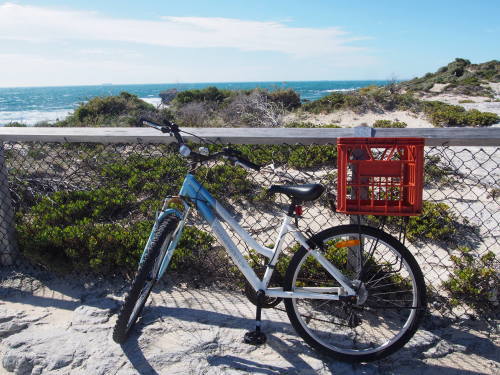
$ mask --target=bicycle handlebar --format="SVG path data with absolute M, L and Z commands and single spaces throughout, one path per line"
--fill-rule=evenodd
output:
M 258 171 L 260 171 L 261 166 L 254 163 L 243 157 L 241 151 L 226 147 L 223 151 L 215 154 L 206 156 L 190 150 L 188 154 L 182 156 L 190 156 L 199 160 L 209 160 L 221 156 L 246 169 L 252 169 Z M 173 134 L 179 144 L 180 147 L 184 146 L 187 147 L 180 133 L 178 125 L 167 120 L 163 120 L 164 125 L 161 125 L 147 118 L 141 117 L 140 120 L 141 124 L 151 127 L 164 133 L 168 133 Z
M 140 118 L 140 122 L 141 124 L 149 126 L 162 132 L 163 133 L 169 133 L 173 134 L 177 141 L 180 145 L 184 145 L 185 143 L 180 134 L 178 126 L 174 123 L 167 120 L 163 120 L 164 125 L 157 124 L 157 123 L 152 121 L 152 120 L 142 117 Z

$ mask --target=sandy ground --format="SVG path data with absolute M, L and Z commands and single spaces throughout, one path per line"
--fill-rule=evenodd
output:
M 255 347 L 242 343 L 243 334 L 254 325 L 254 308 L 239 291 L 188 289 L 171 283 L 163 284 L 154 291 L 141 319 L 127 342 L 120 346 L 112 341 L 111 335 L 122 295 L 120 284 L 90 282 L 85 286 L 71 281 L 54 279 L 42 281 L 24 278 L 25 293 L 19 293 L 19 286 L 13 290 L 13 279 L 1 286 L 2 298 L 0 305 L 0 351 L 3 367 L 0 374 L 7 374 L 14 370 L 18 374 L 216 374 L 407 374 L 498 374 L 499 335 L 488 334 L 478 322 L 472 322 L 467 326 L 452 325 L 444 328 L 445 322 L 439 317 L 430 318 L 407 345 L 389 358 L 370 364 L 345 364 L 317 354 L 297 336 L 283 311 L 283 305 L 263 312 L 263 328 L 269 340 L 263 346 Z
M 285 123 L 298 122 L 309 122 L 317 125 L 336 124 L 345 127 L 353 127 L 365 124 L 372 127 L 376 120 L 382 120 L 401 121 L 406 123 L 408 127 L 419 128 L 427 128 L 432 126 L 424 117 L 409 112 L 401 111 L 384 112 L 384 113 L 369 112 L 362 114 L 358 114 L 352 111 L 343 110 L 328 114 L 292 113 L 285 118 Z

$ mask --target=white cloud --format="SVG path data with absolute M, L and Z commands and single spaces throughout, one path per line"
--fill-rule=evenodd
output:
M 110 41 L 127 42 L 168 47 L 203 48 L 233 48 L 245 51 L 274 51 L 300 57 L 351 55 L 360 53 L 363 49 L 352 45 L 352 42 L 362 39 L 349 36 L 346 32 L 336 27 L 318 28 L 307 28 L 291 27 L 281 22 L 266 22 L 224 18 L 184 17 L 162 17 L 156 21 L 112 18 L 93 12 L 65 10 L 7 3 L 0 5 L 0 39 L 27 41 Z

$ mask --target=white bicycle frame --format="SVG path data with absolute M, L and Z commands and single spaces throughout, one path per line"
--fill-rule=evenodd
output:
M 341 296 L 356 296 L 356 291 L 350 280 L 346 277 L 317 250 L 310 247 L 305 237 L 292 222 L 293 218 L 285 214 L 273 249 L 261 245 L 243 228 L 239 224 L 231 215 L 192 175 L 188 174 L 185 179 L 179 195 L 185 207 L 183 214 L 176 212 L 181 219 L 180 223 L 171 243 L 167 250 L 165 258 L 160 268 L 159 277 L 162 276 L 171 258 L 191 208 L 189 204 L 193 202 L 200 213 L 210 225 L 212 230 L 238 268 L 243 274 L 255 291 L 263 290 L 266 296 L 285 298 L 302 298 L 332 300 L 339 300 Z M 281 253 L 284 238 L 289 233 L 323 266 L 328 273 L 340 283 L 341 287 L 298 287 L 291 291 L 285 291 L 280 287 L 268 287 L 276 264 Z M 263 278 L 258 277 L 221 223 L 220 218 L 252 249 L 269 259 Z

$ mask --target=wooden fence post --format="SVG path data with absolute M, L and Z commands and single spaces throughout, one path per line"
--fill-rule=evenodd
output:
M 14 220 L 14 212 L 9 188 L 7 167 L 5 162 L 3 141 L 0 144 L 0 264 L 5 266 L 13 264 L 15 259 L 18 254 L 18 250 L 15 237 Z

